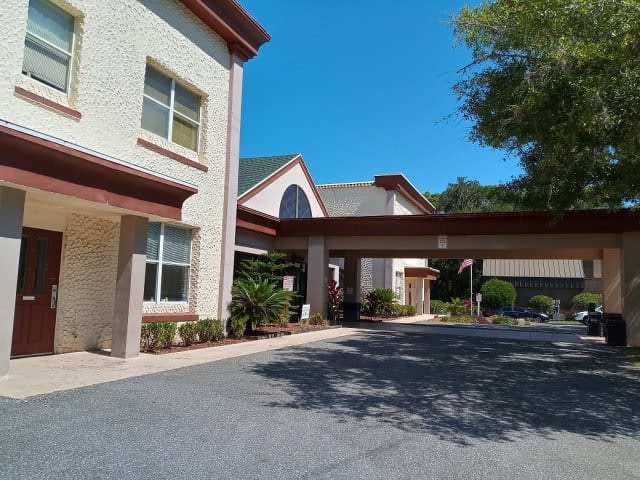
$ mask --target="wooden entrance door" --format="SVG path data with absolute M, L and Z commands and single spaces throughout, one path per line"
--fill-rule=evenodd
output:
M 39 354 L 53 352 L 57 301 L 62 239 L 62 233 L 23 227 L 19 264 L 11 356 L 17 356 Z

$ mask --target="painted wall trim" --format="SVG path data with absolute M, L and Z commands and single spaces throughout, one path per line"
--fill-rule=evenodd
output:
M 16 95 L 32 101 L 70 117 L 79 121 L 82 117 L 82 113 L 78 111 L 34 93 L 28 90 L 15 85 L 14 92 Z
M 142 138 L 137 138 L 137 144 L 147 149 L 159 154 L 170 158 L 190 167 L 192 167 L 200 170 L 206 172 L 208 171 L 208 167 L 205 165 L 178 154 L 172 151 L 157 145 Z
M 198 315 L 194 313 L 187 312 L 185 313 L 144 313 L 142 316 L 142 323 L 167 322 L 182 322 L 195 321 L 199 319 Z

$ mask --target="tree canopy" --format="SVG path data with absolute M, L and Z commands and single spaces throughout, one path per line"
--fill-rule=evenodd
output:
M 525 174 L 510 183 L 510 190 L 519 203 L 529 208 L 550 208 L 556 210 L 591 206 L 594 197 L 602 204 L 614 206 L 623 202 L 638 203 L 640 198 L 640 3 L 636 0 L 494 0 L 475 7 L 465 7 L 454 19 L 455 36 L 472 51 L 472 63 L 462 70 L 464 77 L 454 88 L 462 102 L 460 109 L 462 116 L 473 123 L 471 138 L 481 144 L 505 150 L 519 158 Z
M 482 185 L 476 180 L 469 180 L 465 177 L 458 177 L 455 183 L 449 183 L 446 189 L 440 193 L 434 193 L 426 192 L 424 195 L 435 205 L 437 213 L 466 213 L 479 212 L 510 211 L 514 210 L 514 204 L 505 186 L 501 185 Z

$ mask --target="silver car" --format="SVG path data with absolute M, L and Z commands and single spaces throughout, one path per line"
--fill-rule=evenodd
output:
M 586 324 L 587 322 L 589 312 L 587 311 L 579 311 L 581 312 L 577 312 L 574 316 L 574 319 L 581 322 L 581 323 Z M 596 307 L 595 312 L 602 314 L 603 312 L 603 305 L 598 305 L 600 306 Z

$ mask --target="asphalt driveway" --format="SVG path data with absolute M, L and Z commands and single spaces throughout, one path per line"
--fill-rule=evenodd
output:
M 622 364 L 620 351 L 602 346 L 558 344 L 435 335 L 398 331 L 379 331 L 252 355 L 21 400 L 0 399 L 0 479 L 133 478 L 166 479 L 181 478 L 372 479 L 445 478 L 529 479 L 640 478 L 640 372 Z

